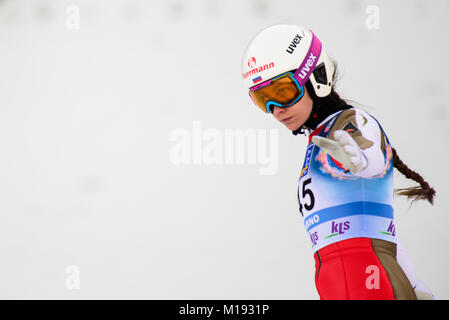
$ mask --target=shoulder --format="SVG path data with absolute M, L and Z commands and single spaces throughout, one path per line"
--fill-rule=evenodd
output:
M 338 130 L 345 130 L 351 133 L 353 129 L 355 132 L 363 127 L 368 128 L 368 127 L 375 128 L 379 128 L 380 125 L 377 119 L 371 114 L 361 109 L 352 107 L 349 109 L 344 110 L 336 116 L 333 127 L 333 131 Z
M 338 115 L 332 128 L 329 135 L 333 139 L 333 133 L 337 130 L 343 130 L 349 133 L 359 145 L 363 149 L 370 148 L 374 142 L 373 140 L 377 140 L 383 135 L 379 124 L 373 116 L 367 112 L 358 108 L 353 107 L 343 111 Z

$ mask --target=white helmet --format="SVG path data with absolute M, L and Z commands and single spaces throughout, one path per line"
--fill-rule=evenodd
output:
M 330 94 L 333 83 L 334 66 L 324 50 L 319 39 L 310 31 L 301 26 L 295 25 L 279 24 L 267 28 L 258 33 L 251 41 L 248 46 L 243 57 L 242 66 L 242 77 L 247 88 L 250 88 L 262 82 L 289 71 L 296 70 L 295 77 L 303 87 L 309 78 L 315 92 L 318 97 L 324 97 Z

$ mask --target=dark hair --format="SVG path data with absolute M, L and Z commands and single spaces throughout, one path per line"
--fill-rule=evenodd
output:
M 334 89 L 334 86 L 332 86 L 330 94 L 324 97 L 318 97 L 315 92 L 315 90 L 309 78 L 305 84 L 306 89 L 313 102 L 311 114 L 303 126 L 312 130 L 316 128 L 318 124 L 325 120 L 328 116 L 338 111 L 348 109 L 352 107 L 343 99 L 339 95 Z M 294 134 L 301 133 L 305 134 L 302 127 L 292 132 Z M 333 74 L 333 80 L 336 75 L 337 70 L 335 67 Z
M 408 168 L 398 156 L 395 148 L 392 148 L 393 156 L 393 163 L 395 168 L 407 178 L 418 182 L 420 186 L 409 187 L 407 188 L 394 189 L 394 194 L 403 195 L 412 200 L 412 204 L 417 200 L 422 200 L 420 199 L 428 200 L 433 206 L 433 199 L 436 192 L 423 178 L 420 174 Z M 315 92 L 309 79 L 306 83 L 306 87 L 314 103 L 314 107 L 318 108 L 314 111 L 318 114 L 320 110 L 326 111 L 330 108 L 337 110 L 334 108 L 344 109 L 348 104 L 346 103 L 352 100 L 342 99 L 334 89 L 337 75 L 337 65 L 335 61 L 332 61 L 335 67 L 333 75 L 333 85 L 331 93 L 327 96 L 321 98 L 316 96 Z
M 413 187 L 394 189 L 394 192 L 399 195 L 403 195 L 408 197 L 408 199 L 412 199 L 412 203 L 417 200 L 424 199 L 429 201 L 433 206 L 433 199 L 436 192 L 423 178 L 420 174 L 408 168 L 408 166 L 404 164 L 397 154 L 396 149 L 392 148 L 393 153 L 393 157 L 394 167 L 398 169 L 406 178 L 411 179 L 419 183 L 420 187 L 417 186 Z
M 347 101 L 350 100 L 342 99 L 340 96 L 335 90 L 335 86 L 339 75 L 337 65 L 335 61 L 331 61 L 334 65 L 334 70 L 332 75 L 333 83 L 330 94 L 324 97 L 318 97 L 316 94 L 310 79 L 307 80 L 305 85 L 307 90 L 313 101 L 316 108 L 327 109 L 332 108 L 333 110 L 337 106 L 348 105 Z

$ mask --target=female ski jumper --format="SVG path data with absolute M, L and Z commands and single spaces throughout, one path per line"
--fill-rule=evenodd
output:
M 242 59 L 242 78 L 253 103 L 262 111 L 273 116 L 295 134 L 309 132 L 309 139 L 304 162 L 299 175 L 298 186 L 299 209 L 312 246 L 316 265 L 315 282 L 321 299 L 417 299 L 416 293 L 429 291 L 424 288 L 412 288 L 420 283 L 415 279 L 404 250 L 398 247 L 399 243 L 395 229 L 393 203 L 393 168 L 397 169 L 408 178 L 418 181 L 420 186 L 400 190 L 399 194 L 418 199 L 426 199 L 432 204 L 435 191 L 418 173 L 411 170 L 403 163 L 390 143 L 386 134 L 376 119 L 366 112 L 348 105 L 334 89 L 335 81 L 335 65 L 326 52 L 320 41 L 312 31 L 301 26 L 281 24 L 265 28 L 252 39 Z M 405 267 L 399 265 L 402 255 Z

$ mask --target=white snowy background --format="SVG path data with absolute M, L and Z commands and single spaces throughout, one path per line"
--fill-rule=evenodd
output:
M 296 136 L 252 105 L 242 84 L 240 68 L 242 54 L 252 36 L 267 25 L 286 22 L 305 25 L 315 32 L 342 70 L 337 88 L 344 98 L 355 100 L 379 120 L 404 163 L 421 174 L 437 191 L 434 207 L 422 200 L 410 207 L 405 197 L 394 198 L 397 229 L 419 276 L 440 299 L 449 299 L 449 231 L 449 172 L 447 163 L 449 132 L 449 0 L 342 1 L 255 0 L 245 1 L 207 0 L 145 0 L 0 0 L 0 299 L 53 299 L 319 299 L 314 283 L 314 262 L 309 240 L 298 212 L 296 185 L 307 142 L 305 136 Z M 202 129 L 279 129 L 279 166 L 275 175 L 259 175 L 259 164 L 176 165 L 170 160 L 171 134 L 180 128 L 192 132 L 193 121 L 200 121 Z M 367 29 L 367 6 L 379 7 L 379 29 Z M 72 6 L 79 9 L 79 30 L 67 27 Z M 416 185 L 395 172 L 395 187 Z M 75 269 L 77 277 L 76 285 L 69 285 Z

